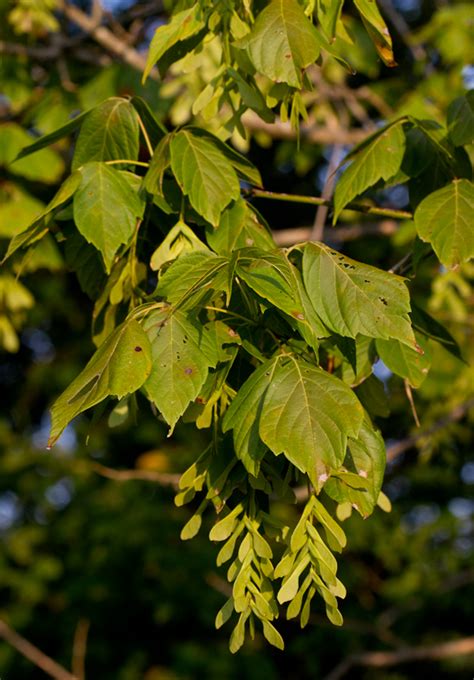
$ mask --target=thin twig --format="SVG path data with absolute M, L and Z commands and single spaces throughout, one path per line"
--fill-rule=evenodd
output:
M 361 141 L 367 137 L 367 131 L 363 129 L 348 129 L 341 127 L 318 127 L 311 123 L 307 124 L 300 124 L 299 133 L 300 140 L 319 145 L 336 144 L 352 145 Z M 273 139 L 277 139 L 296 140 L 297 136 L 295 131 L 291 126 L 291 124 L 278 120 L 274 123 L 268 123 L 262 120 L 258 115 L 251 111 L 246 111 L 241 120 L 245 128 L 251 132 L 262 132 L 267 134 Z
M 87 647 L 87 641 L 90 625 L 90 621 L 86 619 L 80 619 L 76 627 L 73 644 L 72 657 L 72 667 L 73 673 L 77 676 L 78 680 L 85 680 L 85 662 Z
M 462 419 L 474 405 L 474 397 L 466 402 L 459 404 L 449 413 L 437 421 L 430 427 L 425 430 L 421 430 L 410 436 L 400 441 L 396 442 L 387 448 L 387 461 L 390 462 L 406 451 L 412 448 L 419 440 L 432 437 L 433 434 L 445 428 L 450 424 L 458 421 Z
M 94 462 L 91 467 L 100 475 L 110 479 L 123 482 L 133 480 L 140 480 L 154 482 L 166 486 L 171 486 L 178 489 L 180 475 L 172 473 L 163 473 L 152 470 L 137 470 L 133 469 L 121 470 L 117 470 L 103 465 L 99 463 Z
M 411 386 L 408 380 L 406 378 L 404 381 L 405 392 L 411 408 L 412 413 L 416 426 L 420 428 L 420 423 L 419 418 L 417 413 L 412 390 Z
M 318 197 L 285 193 L 281 193 L 260 189 L 253 188 L 246 191 L 248 196 L 279 201 L 299 203 L 319 206 L 322 205 L 332 207 L 333 202 L 322 197 Z M 356 211 L 361 213 L 399 219 L 410 219 L 414 216 L 410 212 L 391 208 L 384 208 L 357 202 L 351 202 L 345 206 L 344 210 Z
M 328 201 L 332 199 L 336 177 L 336 170 L 341 160 L 343 151 L 343 146 L 339 144 L 335 144 L 332 149 L 327 169 L 325 181 L 321 196 Z M 328 212 L 328 205 L 319 205 L 316 211 L 313 227 L 310 240 L 315 241 L 323 241 L 324 237 L 324 229 Z
M 56 662 L 15 631 L 4 621 L 0 619 L 0 637 L 2 638 L 36 666 L 56 680 L 79 680 L 78 678 Z
M 330 672 L 324 680 L 340 680 L 353 666 L 364 666 L 376 668 L 388 667 L 404 663 L 422 660 L 437 660 L 474 654 L 474 636 L 447 642 L 441 642 L 433 645 L 416 647 L 406 647 L 392 651 L 369 651 L 347 657 Z

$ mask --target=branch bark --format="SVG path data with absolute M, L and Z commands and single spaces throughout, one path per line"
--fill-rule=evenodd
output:
M 5 622 L 0 619 L 0 637 L 2 638 L 36 666 L 56 680 L 78 680 L 77 676 L 72 674 L 20 635 Z
M 461 420 L 468 412 L 472 408 L 474 408 L 474 398 L 456 406 L 451 412 L 437 421 L 430 427 L 425 430 L 415 432 L 414 434 L 393 444 L 387 448 L 387 461 L 390 462 L 400 455 L 414 446 L 421 439 L 430 437 L 437 432 L 443 429 L 448 425 L 454 422 Z
M 354 240 L 361 237 L 370 236 L 389 236 L 393 234 L 397 231 L 398 225 L 394 220 L 384 220 L 378 223 L 356 224 L 344 227 L 337 227 L 330 230 L 327 235 L 327 240 L 331 242 L 345 242 Z M 276 244 L 282 247 L 291 246 L 298 243 L 311 240 L 312 234 L 312 227 L 298 227 L 279 230 L 274 230 L 272 234 Z
M 361 129 L 353 129 L 349 130 L 342 127 L 317 127 L 313 123 L 309 124 L 301 124 L 299 134 L 300 139 L 311 143 L 320 145 L 333 144 L 352 145 L 361 141 L 367 137 L 368 131 Z M 290 124 L 279 121 L 272 123 L 268 123 L 264 121 L 255 113 L 251 111 L 247 111 L 242 117 L 242 124 L 251 132 L 264 132 L 274 139 L 294 140 L 297 136 L 295 131 Z
M 163 473 L 151 470 L 137 470 L 133 469 L 121 470 L 117 470 L 94 462 L 91 467 L 101 476 L 117 481 L 141 480 L 154 482 L 166 486 L 171 486 L 176 489 L 179 484 L 179 480 L 181 475 L 172 473 Z
M 474 654 L 474 636 L 453 641 L 426 646 L 402 648 L 394 651 L 387 651 L 383 652 L 375 651 L 370 651 L 353 655 L 344 660 L 329 673 L 324 680 L 340 680 L 349 670 L 355 666 L 365 666 L 375 668 L 379 668 L 388 667 L 404 663 L 423 660 L 438 660 L 448 658 Z

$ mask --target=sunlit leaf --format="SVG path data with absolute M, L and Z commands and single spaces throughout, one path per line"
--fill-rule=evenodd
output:
M 147 64 L 143 74 L 143 81 L 148 77 L 153 67 L 165 53 L 169 49 L 179 42 L 184 40 L 197 33 L 205 26 L 202 15 L 202 10 L 199 4 L 194 4 L 193 6 L 173 15 L 168 24 L 164 25 L 158 27 L 151 41 L 147 60 Z
M 139 127 L 137 114 L 135 109 L 128 100 L 117 97 L 108 99 L 90 112 L 82 125 L 76 144 L 72 166 L 73 170 L 93 161 L 130 160 L 137 160 L 139 148 Z M 125 163 L 122 167 L 126 167 Z
M 259 434 L 264 443 L 277 455 L 282 453 L 300 470 L 308 473 L 312 481 L 318 488 L 321 484 L 320 477 L 339 467 L 344 460 L 348 436 L 357 437 L 362 423 L 363 409 L 351 389 L 341 381 L 321 369 L 301 360 L 292 357 L 287 359 L 280 358 L 265 396 L 259 427 Z
M 472 222 L 474 211 L 474 184 L 467 179 L 460 179 L 428 195 L 419 205 L 415 213 L 415 223 L 418 234 L 422 240 L 430 243 L 442 263 L 450 267 L 468 260 L 474 256 L 474 231 Z
M 207 139 L 197 136 L 185 128 L 172 137 L 170 145 L 172 170 L 184 194 L 188 196 L 192 206 L 201 215 L 212 224 L 217 226 L 222 212 L 229 203 L 240 196 L 240 187 L 237 175 L 231 163 L 215 144 Z
M 360 263 L 345 256 L 320 243 L 310 243 L 305 246 L 303 258 L 303 277 L 310 298 L 318 314 L 326 325 L 338 334 L 355 338 L 360 334 L 371 337 L 388 338 L 396 338 L 414 348 L 415 341 L 409 317 L 410 303 L 408 290 L 402 278 L 371 266 Z
M 102 254 L 107 270 L 110 271 L 113 260 L 120 246 L 128 243 L 132 236 L 137 224 L 137 219 L 143 211 L 143 206 L 137 194 L 122 173 L 111 167 L 99 162 L 91 162 L 82 167 L 80 171 L 82 178 L 81 183 L 75 194 L 73 208 L 75 222 L 78 229 L 87 241 L 95 246 Z
M 350 154 L 351 164 L 345 169 L 337 183 L 334 198 L 334 222 L 348 203 L 381 180 L 389 180 L 399 169 L 404 156 L 405 144 L 405 137 L 402 126 L 405 119 L 401 119 L 374 134 L 357 149 Z
M 200 349 L 202 330 L 190 317 L 178 311 L 170 315 L 166 312 L 158 311 L 150 314 L 143 325 L 151 342 L 153 364 L 150 376 L 146 382 L 144 388 L 149 398 L 157 407 L 169 425 L 171 434 L 177 421 L 184 412 L 191 401 L 197 397 L 207 377 L 209 367 L 216 364 L 217 356 L 213 362 Z
M 302 70 L 316 61 L 319 56 L 319 42 L 316 29 L 307 17 L 297 0 L 272 0 L 259 14 L 250 34 L 246 36 L 238 42 L 238 46 L 246 50 L 257 71 L 265 75 L 275 82 L 284 82 L 294 87 L 300 87 L 302 80 Z

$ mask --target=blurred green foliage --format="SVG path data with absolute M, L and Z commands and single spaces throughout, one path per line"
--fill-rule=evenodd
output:
M 412 296 L 446 325 L 461 347 L 465 364 L 434 343 L 431 372 L 414 397 L 422 431 L 427 431 L 389 464 L 383 489 L 392 501 L 392 513 L 377 512 L 367 523 L 354 513 L 344 526 L 351 540 L 339 567 L 349 595 L 343 606 L 345 626 L 338 630 L 328 624 L 321 604 L 302 633 L 294 622 L 281 622 L 287 646 L 284 654 L 267 648 L 260 635 L 235 657 L 227 649 L 227 631 L 214 631 L 214 612 L 224 603 L 227 586 L 205 533 L 183 545 L 178 536 L 191 511 L 174 507 L 172 489 L 150 481 L 108 479 L 98 473 L 97 464 L 115 468 L 181 473 L 205 447 L 207 435 L 181 423 L 169 441 L 164 424 L 144 407 L 136 424 L 110 431 L 104 419 L 79 418 L 69 427 L 54 452 L 46 451 L 49 403 L 73 380 L 92 352 L 89 323 L 92 305 L 65 264 L 65 254 L 53 242 L 43 241 L 30 258 L 0 275 L 0 336 L 7 351 L 0 356 L 0 483 L 0 617 L 69 669 L 79 622 L 89 622 L 85 677 L 107 680 L 276 679 L 321 679 L 345 657 L 362 651 L 434 644 L 471 634 L 474 615 L 472 409 L 473 297 L 474 269 L 468 264 L 441 274 L 433 259 L 422 260 Z M 69 22 L 50 13 L 52 3 L 0 2 L 2 40 L 25 47 L 24 54 L 3 53 L 0 70 L 0 237 L 3 251 L 10 236 L 24 228 L 52 197 L 72 154 L 68 139 L 23 161 L 11 162 L 32 134 L 47 133 L 108 96 L 138 94 L 145 97 L 160 119 L 176 124 L 193 119 L 192 104 L 202 88 L 201 75 L 191 67 L 163 83 L 140 85 L 140 73 L 118 61 L 113 61 Z M 362 39 L 351 53 L 358 74 L 349 76 L 339 64 L 327 63 L 323 68 L 325 87 L 309 93 L 306 107 L 319 126 L 342 125 L 349 130 L 390 115 L 409 114 L 444 121 L 449 102 L 472 85 L 472 9 L 467 4 L 438 5 L 428 2 L 396 5 L 401 24 L 386 16 L 393 34 L 398 68 L 390 70 L 375 60 L 373 46 Z M 315 192 L 327 167 L 325 148 L 305 141 L 277 141 L 258 129 L 246 144 L 236 133 L 233 140 L 248 152 L 263 174 L 265 186 L 297 193 Z M 416 677 L 461 678 L 472 676 L 473 658 L 407 664 L 387 669 L 352 668 L 347 676 L 356 680 L 403 680 Z M 409 223 L 389 237 L 363 236 L 344 245 L 346 255 L 388 267 L 403 258 L 414 235 Z M 389 447 L 416 432 L 401 380 L 386 374 L 385 387 L 391 398 L 391 414 L 377 420 Z M 0 675 L 11 680 L 35 680 L 41 672 L 3 642 L 0 646 Z M 271 224 L 283 227 L 310 225 L 315 214 L 312 207 L 265 205 L 262 210 Z M 71 42 L 59 59 L 47 60 L 33 49 L 49 48 L 57 39 Z M 139 38 L 146 43 L 156 14 L 145 17 Z M 114 18 L 130 31 L 135 18 L 131 10 Z M 340 86 L 359 93 L 356 107 L 350 95 L 334 96 Z M 360 19 L 348 9 L 353 34 L 361 33 Z M 201 111 L 196 118 L 212 127 L 212 117 Z M 201 56 L 212 75 L 212 53 Z M 388 202 L 403 205 L 403 196 L 387 196 Z M 92 56 L 83 60 L 73 41 Z M 460 419 L 448 418 L 460 408 Z M 18 268 L 25 276 L 17 283 Z

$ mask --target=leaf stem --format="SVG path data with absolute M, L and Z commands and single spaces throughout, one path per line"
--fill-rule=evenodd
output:
M 253 325 L 257 325 L 256 322 L 244 316 L 232 311 L 226 309 L 207 305 L 209 306 L 205 306 L 205 310 L 214 311 L 220 313 L 226 314 L 234 318 L 239 319 L 245 322 Z
M 245 192 L 249 196 L 259 198 L 281 201 L 322 206 L 333 207 L 333 201 L 322 197 L 318 197 L 274 192 L 261 189 L 252 188 Z M 377 216 L 390 217 L 398 219 L 412 219 L 413 215 L 411 212 L 390 208 L 384 208 L 357 202 L 350 202 L 343 210 L 351 210 Z
M 105 164 L 109 165 L 120 164 L 128 164 L 141 166 L 145 167 L 149 167 L 150 163 L 126 159 L 118 159 L 120 160 L 115 160 L 105 161 Z
M 138 114 L 138 122 L 144 138 L 146 146 L 150 156 L 150 158 L 153 157 L 154 151 L 148 133 L 144 124 L 140 116 Z

